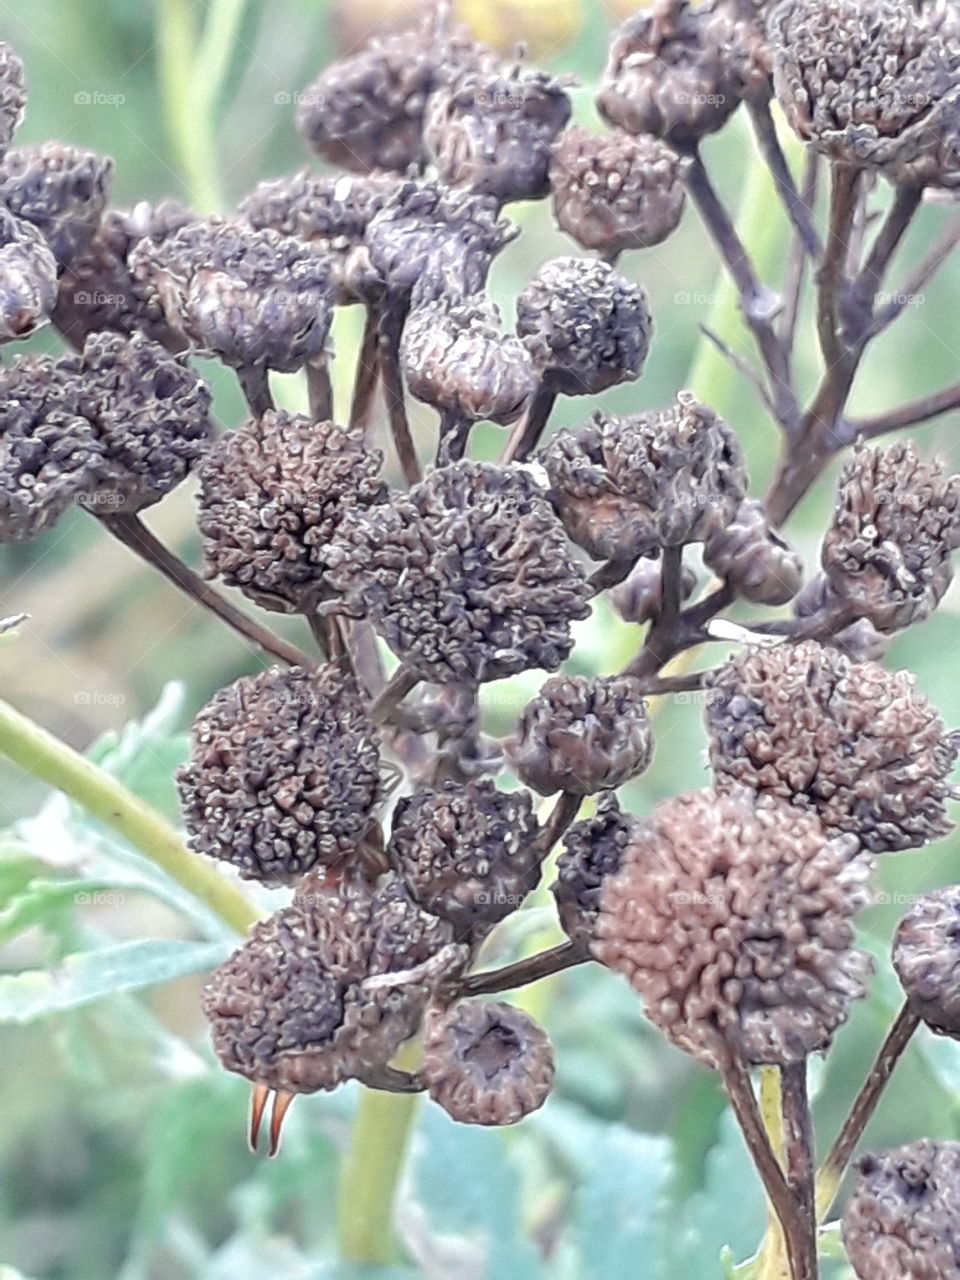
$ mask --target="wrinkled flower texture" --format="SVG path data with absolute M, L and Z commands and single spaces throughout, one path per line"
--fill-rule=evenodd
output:
M 888 262 L 926 192 L 960 184 L 960 19 L 947 0 L 654 0 L 614 33 L 597 100 L 605 133 L 572 122 L 571 82 L 481 47 L 440 5 L 411 30 L 376 37 L 325 69 L 298 101 L 297 127 L 322 167 L 263 182 L 230 213 L 202 217 L 175 203 L 112 208 L 110 160 L 66 145 L 11 148 L 27 96 L 16 53 L 0 45 L 0 341 L 10 343 L 51 322 L 75 350 L 62 356 L 13 355 L 0 370 L 0 541 L 35 537 L 78 504 L 270 656 L 270 666 L 232 681 L 199 710 L 178 782 L 189 849 L 255 881 L 294 892 L 212 976 L 203 999 L 219 1060 L 254 1086 L 254 1139 L 268 1092 L 276 1092 L 272 1146 L 289 1099 L 356 1079 L 377 1090 L 425 1093 L 461 1123 L 511 1125 L 542 1105 L 555 1083 L 548 1033 L 512 1003 L 481 999 L 593 959 L 626 977 L 669 1042 L 721 1076 L 782 1226 L 794 1280 L 810 1280 L 810 1241 L 763 1135 L 747 1071 L 760 1066 L 795 1082 L 869 989 L 871 964 L 856 942 L 876 859 L 928 845 L 950 832 L 958 740 L 910 675 L 881 665 L 890 639 L 931 616 L 949 591 L 960 534 L 960 480 L 908 441 L 874 445 L 870 438 L 958 406 L 948 392 L 857 425 L 846 405 L 866 344 L 899 316 L 879 300 Z M 764 370 L 751 378 L 784 435 L 782 469 L 768 494 L 753 494 L 737 424 L 679 385 L 665 404 L 612 414 L 598 397 L 643 376 L 657 331 L 638 252 L 662 254 L 692 205 L 730 267 Z M 742 108 L 785 197 L 796 270 L 811 257 L 826 380 L 811 410 L 803 411 L 791 364 L 797 324 L 780 323 L 710 179 L 699 146 Z M 947 1254 L 960 1187 L 954 1150 L 923 1145 L 863 1162 L 845 1233 L 858 1276 L 926 1275 L 901 1253 L 899 1197 L 921 1186 L 925 1211 L 909 1229 Z M 957 1038 L 957 890 L 948 887 L 916 906 L 899 930 L 895 960 L 914 1020 Z M 711 777 L 702 788 L 652 803 L 633 784 L 657 755 L 657 698 L 702 690 Z M 492 973 L 479 960 L 491 934 L 529 899 L 561 841 L 553 893 L 565 942 Z M 584 252 L 543 259 L 532 243 L 514 310 L 493 303 L 490 274 L 522 230 L 504 208 L 548 197 L 558 227 Z M 138 515 L 196 471 L 205 581 L 147 534 Z M 780 527 L 835 453 L 852 443 L 812 577 Z M 829 236 L 797 195 L 770 110 L 773 102 L 835 184 Z M 351 405 L 334 396 L 329 370 L 334 312 L 350 305 L 367 315 Z M 620 671 L 596 670 L 577 641 L 612 606 L 636 633 L 635 655 Z M 237 376 L 250 416 L 220 434 L 194 356 L 216 359 Z M 316 647 L 303 653 L 220 596 L 217 580 L 261 607 L 308 623 Z M 481 697 L 485 685 L 518 676 L 538 681 L 512 726 L 493 726 Z M 877 178 L 894 187 L 893 206 L 862 268 L 847 243 L 868 233 Z M 271 374 L 304 371 L 310 405 L 299 413 L 276 407 Z M 577 426 L 548 430 L 558 398 L 589 402 Z M 700 671 L 682 663 L 716 639 L 734 643 L 724 660 Z M 422 1066 L 398 1069 L 397 1049 L 420 1035 Z M 734 604 L 780 609 L 774 616 L 720 618 Z M 497 461 L 474 428 L 505 428 Z

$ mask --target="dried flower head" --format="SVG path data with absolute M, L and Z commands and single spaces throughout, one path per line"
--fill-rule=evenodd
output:
M 642 624 L 650 621 L 660 612 L 662 605 L 662 564 L 660 559 L 641 559 L 626 579 L 611 590 L 609 599 L 623 621 Z M 691 567 L 685 564 L 681 568 L 680 600 L 685 601 L 692 595 L 697 583 L 697 575 Z
M 941 147 L 960 100 L 960 22 L 952 5 L 937 3 L 918 5 L 906 0 L 872 0 L 866 7 L 861 0 L 783 0 L 772 12 L 768 23 L 774 49 L 774 79 L 777 95 L 794 130 L 819 151 L 844 164 L 881 169 L 897 181 L 935 180 L 941 167 Z
M 685 201 L 681 159 L 658 139 L 646 136 L 634 137 L 619 131 L 600 136 L 579 125 L 567 130 L 554 147 L 550 174 L 555 214 L 559 227 L 583 247 L 612 257 L 628 250 L 647 248 L 663 242 L 680 224 Z
M 598 110 L 607 121 L 633 134 L 651 134 L 681 148 L 691 148 L 703 137 L 720 129 L 739 105 L 746 76 L 751 72 L 750 59 L 741 41 L 736 17 L 726 6 L 711 1 L 696 8 L 689 0 L 655 0 L 654 4 L 628 20 L 614 36 L 597 100 Z
M 936 1032 L 960 1040 L 960 887 L 952 886 L 919 896 L 899 924 L 893 945 L 893 963 L 912 1011 Z
M 618 873 L 603 879 L 593 952 L 598 960 L 625 975 L 643 998 L 648 1015 L 673 1043 L 709 1065 L 722 1066 L 729 1055 L 751 1064 L 787 1065 L 828 1047 L 835 1031 L 845 1021 L 851 1000 L 864 995 L 862 979 L 869 971 L 869 959 L 855 950 L 852 916 L 866 901 L 865 884 L 868 868 L 852 837 L 829 839 L 817 819 L 771 796 L 757 797 L 744 789 L 694 791 L 663 802 L 632 831 Z
M 29 539 L 52 527 L 64 512 L 85 494 L 93 492 L 106 468 L 105 452 L 92 424 L 75 412 L 75 388 L 56 361 L 47 356 L 20 357 L 0 371 L 0 544 Z
M 687 392 L 679 392 L 676 405 L 666 411 L 619 418 L 598 413 L 592 423 L 576 431 L 558 431 L 544 453 L 544 462 L 551 485 L 551 496 L 569 536 L 595 558 L 623 561 L 656 554 L 660 549 L 704 540 L 713 529 L 725 526 L 734 517 L 744 497 L 747 478 L 739 442 L 725 422 Z
M 281 234 L 321 245 L 329 254 L 338 303 L 366 302 L 375 298 L 382 289 L 382 282 L 372 267 L 365 239 L 367 225 L 397 190 L 399 180 L 390 173 L 320 175 L 305 169 L 290 176 L 261 183 L 238 205 L 238 215 L 258 230 L 271 229 Z
M 518 65 L 509 68 L 486 64 L 467 71 L 447 87 L 438 91 L 430 100 L 425 119 L 424 141 L 443 181 L 493 198 L 501 205 L 509 201 L 541 198 L 548 193 L 551 145 L 569 120 L 572 109 L 564 81 L 538 70 Z
M 638 682 L 624 676 L 602 677 L 556 676 L 546 682 L 537 697 L 526 706 L 506 751 L 521 782 L 545 796 L 561 790 L 577 795 L 587 795 L 617 787 L 647 768 L 653 756 L 653 742 L 647 710 Z
M 960 1280 L 960 1143 L 923 1139 L 898 1148 L 861 1157 L 857 1164 L 858 1179 L 843 1215 L 842 1236 L 849 1260 L 860 1280 Z
M 953 794 L 948 780 L 957 754 L 957 741 L 947 733 L 936 709 L 915 687 L 914 677 L 906 671 L 889 672 L 871 662 L 854 663 L 835 649 L 810 642 L 747 649 L 729 660 L 714 677 L 705 715 L 711 738 L 710 761 L 720 783 L 742 783 L 760 792 L 776 795 L 817 814 L 829 832 L 852 832 L 873 853 L 917 848 L 949 832 L 945 801 Z
M 23 117 L 27 95 L 22 62 L 8 43 L 0 42 L 0 158 L 5 153 Z
M 822 546 L 821 562 L 833 595 L 854 618 L 865 617 L 881 632 L 890 633 L 924 620 L 935 610 L 952 580 L 951 552 L 960 544 L 960 476 L 948 476 L 941 464 L 921 461 L 910 441 L 898 441 L 884 449 L 860 446 L 842 471 L 833 521 Z
M 316 866 L 334 867 L 343 863 L 367 832 L 380 789 L 377 737 L 363 707 L 356 684 L 334 663 L 311 670 L 273 667 L 254 676 L 240 678 L 218 692 L 194 720 L 190 760 L 178 772 L 178 785 L 191 848 L 236 865 L 243 877 L 268 883 L 292 882 Z
M 421 790 L 397 803 L 387 857 L 417 903 L 425 910 L 451 923 L 458 939 L 486 929 L 515 912 L 540 879 L 539 857 L 535 842 L 538 826 L 529 794 L 500 792 L 488 778 L 463 785 L 448 782 L 438 788 Z
M 224 1067 L 260 1085 L 296 1094 L 331 1089 L 346 1079 L 361 1078 L 387 1064 L 401 1043 L 416 1031 L 437 980 L 429 964 L 449 942 L 449 927 L 415 907 L 393 875 L 384 876 L 375 886 L 348 875 L 333 882 L 306 878 L 290 906 L 255 924 L 245 944 L 213 973 L 203 998 L 217 1055 Z
M 129 264 L 130 252 L 143 240 L 159 243 L 192 221 L 195 216 L 185 207 L 172 199 L 156 205 L 141 202 L 128 212 L 109 209 L 88 246 L 73 257 L 69 267 L 62 275 L 53 320 L 57 328 L 74 347 L 81 348 L 89 335 L 107 330 L 128 336 L 139 331 L 175 353 L 188 345 L 182 333 L 175 332 L 167 322 L 157 291 L 148 279 L 134 279 Z
M 218 439 L 200 470 L 199 526 L 203 539 L 207 574 L 238 588 L 266 609 L 308 612 L 326 592 L 322 550 L 332 539 L 346 510 L 381 502 L 387 495 L 379 474 L 383 454 L 365 447 L 362 432 L 284 412 L 269 412 Z
M 452 306 L 444 302 L 430 303 L 415 310 L 406 323 L 400 352 L 408 387 L 412 395 L 459 421 L 472 422 L 487 420 L 506 425 L 516 420 L 525 409 L 536 388 L 536 379 L 528 352 L 518 337 L 501 333 L 499 312 L 492 305 L 475 298 Z
M 552 1047 L 546 1032 L 526 1013 L 507 1002 L 459 1002 L 449 1007 L 431 1009 L 426 1017 L 422 1077 L 432 1098 L 460 1123 L 503 1126 L 516 1123 L 543 1105 L 551 1090 L 555 1073 Z
M 33 224 L 43 235 L 62 270 L 69 266 L 74 257 L 88 246 L 96 231 L 107 203 L 113 167 L 112 158 L 57 142 L 49 142 L 41 145 L 14 149 L 7 152 L 0 166 L 0 201 L 18 217 Z
M 633 836 L 637 820 L 622 811 L 615 793 L 607 792 L 598 797 L 595 815 L 572 825 L 564 839 L 564 849 L 556 863 L 557 879 L 551 888 L 557 905 L 560 923 L 570 939 L 577 943 L 589 943 L 594 934 L 603 886 L 607 879 L 619 871 L 625 851 Z
M 464 31 L 444 29 L 431 15 L 414 29 L 373 38 L 364 48 L 329 65 L 305 91 L 297 95 L 297 127 L 311 149 L 335 165 L 361 173 L 382 169 L 402 173 L 424 162 L 423 130 L 425 109 L 430 98 L 445 83 L 479 61 L 485 54 Z
M 738 595 L 752 602 L 774 606 L 784 604 L 793 598 L 801 588 L 803 577 L 803 562 L 767 523 L 762 503 L 748 500 L 743 502 L 729 523 L 714 525 L 704 540 L 703 561 L 720 577 L 734 588 Z
M 464 461 L 436 470 L 408 493 L 396 494 L 388 504 L 346 514 L 325 556 L 331 584 L 345 595 L 343 607 L 354 616 L 367 616 L 396 655 L 422 678 L 436 682 L 477 684 L 533 668 L 556 669 L 572 649 L 571 622 L 589 615 L 587 582 L 540 488 L 524 470 Z
M 0 205 L 0 343 L 25 338 L 49 321 L 57 297 L 57 263 L 42 234 L 32 225 L 16 217 Z
M 234 367 L 258 367 L 291 373 L 324 352 L 332 314 L 333 299 L 329 257 L 322 248 L 268 230 L 256 231 L 242 223 L 213 217 L 190 223 L 159 242 L 143 239 L 131 253 L 130 260 L 136 280 L 150 282 L 158 291 L 169 324 L 198 347 Z
M 371 220 L 366 234 L 372 265 L 393 295 L 412 297 L 417 306 L 436 300 L 460 301 L 483 290 L 494 256 L 517 235 L 520 229 L 498 215 L 496 204 L 487 197 L 454 192 L 435 182 L 404 182 Z
M 517 327 L 546 386 L 565 395 L 595 395 L 621 382 L 636 380 L 642 374 L 651 341 L 653 323 L 644 288 L 625 279 L 604 262 L 564 256 L 547 262 L 521 292 L 517 302 Z

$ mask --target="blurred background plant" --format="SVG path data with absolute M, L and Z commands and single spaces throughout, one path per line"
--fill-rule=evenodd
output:
M 351 1273 L 335 1260 L 335 1187 L 359 1091 L 349 1087 L 294 1109 L 278 1163 L 249 1155 L 238 1126 L 248 1087 L 215 1067 L 198 1010 L 202 973 L 231 946 L 227 928 L 201 903 L 81 811 L 0 759 L 0 1096 L 5 1123 L 0 1130 L 0 1263 L 34 1280 L 324 1277 Z M 762 1195 L 717 1081 L 645 1028 L 637 999 L 618 977 L 589 965 L 532 987 L 518 1000 L 546 1024 L 557 1046 L 558 1087 L 544 1110 L 510 1133 L 460 1128 L 434 1108 L 420 1110 L 400 1195 L 399 1227 L 407 1262 L 363 1274 L 609 1280 L 636 1275 L 711 1280 L 753 1249 L 763 1229 Z M 114 155 L 116 205 L 176 195 L 203 209 L 229 208 L 261 178 L 287 173 L 305 161 L 291 121 L 296 94 L 334 54 L 415 6 L 402 0 L 159 0 L 136 6 L 123 0 L 49 0 L 2 11 L 0 33 L 25 59 L 32 94 L 21 142 L 55 137 Z M 174 820 L 172 770 L 185 757 L 186 729 L 196 708 L 223 684 L 256 667 L 245 645 L 154 577 L 78 511 L 39 540 L 0 549 L 0 616 L 25 613 L 28 620 L 0 637 L 0 684 L 21 708 Z M 736 304 L 693 209 L 668 246 L 629 255 L 620 269 L 646 286 L 658 327 L 646 377 L 603 398 L 612 410 L 660 408 L 685 384 L 729 418 L 744 445 L 758 494 L 774 469 L 778 435 L 748 389 L 700 333 L 702 322 L 740 345 Z M 877 953 L 880 975 L 870 1000 L 857 1006 L 816 1086 L 817 1119 L 826 1135 L 836 1130 L 900 999 L 887 957 L 888 939 L 909 895 L 960 879 L 960 843 L 956 836 L 882 865 L 885 896 L 864 918 L 864 944 Z M 577 74 L 576 119 L 595 124 L 593 95 L 620 0 L 461 0 L 460 11 L 481 37 L 508 51 L 521 39 L 548 67 Z M 874 345 L 858 385 L 855 413 L 877 412 L 957 379 L 951 329 L 960 281 L 958 260 L 912 301 L 905 322 Z M 960 1065 L 956 1046 L 918 1034 L 866 1138 L 873 1144 L 959 1135 Z M 762 272 L 782 261 L 789 230 L 764 171 L 747 163 L 754 143 L 739 117 L 704 150 Z M 659 700 L 655 762 L 625 794 L 634 811 L 706 780 L 698 693 Z M 960 593 L 955 586 L 937 613 L 894 645 L 888 665 L 910 667 L 949 725 L 960 723 L 960 682 L 956 678 Z M 529 232 L 497 259 L 490 291 L 508 316 L 518 289 L 545 259 L 569 250 L 544 202 L 510 209 Z M 603 605 L 578 632 L 577 659 L 589 673 L 618 671 L 636 649 L 635 632 Z M 186 485 L 151 515 L 151 524 L 192 563 L 197 563 L 192 486 Z M 825 480 L 790 521 L 791 540 L 811 565 L 833 498 Z M 493 730 L 507 732 L 540 680 L 535 672 L 486 688 Z M 518 915 L 507 943 L 519 952 L 552 942 L 550 913 L 534 906 Z M 336 319 L 335 391 L 349 386 L 360 321 L 346 309 Z M 244 414 L 234 379 L 222 366 L 204 363 L 221 421 L 234 425 Z M 924 447 L 960 469 L 956 414 L 919 429 Z M 945 212 L 922 209 L 899 267 L 920 256 Z M 814 384 L 815 350 L 800 343 L 797 382 Z M 575 400 L 559 404 L 554 422 L 573 426 L 586 415 Z M 299 384 L 278 379 L 286 403 L 298 405 Z M 102 960 L 85 967 L 66 958 L 92 949 Z M 29 347 L 54 350 L 58 340 L 46 330 Z

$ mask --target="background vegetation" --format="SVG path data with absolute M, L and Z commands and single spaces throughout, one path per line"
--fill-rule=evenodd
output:
M 40 1280 L 302 1280 L 348 1274 L 334 1259 L 337 1174 L 359 1093 L 351 1088 L 299 1102 L 290 1115 L 281 1159 L 271 1163 L 247 1153 L 243 1133 L 248 1086 L 215 1067 L 197 1008 L 202 975 L 232 944 L 225 927 L 173 882 L 74 807 L 0 760 L 0 1217 L 0 1277 Z M 455 1127 L 436 1107 L 421 1108 L 400 1195 L 399 1224 L 407 1259 L 370 1275 L 391 1277 L 715 1280 L 726 1245 L 738 1259 L 754 1250 L 765 1222 L 762 1198 L 715 1079 L 661 1042 L 621 980 L 591 965 L 525 991 L 522 1001 L 545 1022 L 557 1045 L 558 1089 L 546 1109 L 510 1133 Z M 176 195 L 201 206 L 229 208 L 253 183 L 304 163 L 289 100 L 335 52 L 332 17 L 322 0 L 83 0 L 0 5 L 0 34 L 25 57 L 32 94 L 21 142 L 56 137 L 115 155 L 117 204 Z M 41 540 L 0 552 L 0 615 L 27 612 L 30 620 L 0 643 L 0 688 L 20 709 L 96 759 L 171 818 L 177 816 L 171 779 L 194 711 L 216 688 L 255 666 L 243 644 L 144 570 L 79 511 Z M 648 287 L 658 329 L 644 380 L 610 394 L 607 405 L 632 411 L 661 405 L 687 384 L 723 411 L 742 437 L 760 493 L 776 458 L 776 434 L 747 386 L 704 344 L 698 326 L 709 319 L 735 347 L 749 350 L 694 210 L 660 249 L 628 256 L 622 268 Z M 880 958 L 874 998 L 857 1008 L 817 1083 L 817 1125 L 832 1137 L 898 1002 L 885 954 L 902 896 L 958 879 L 960 844 L 956 837 L 885 862 L 882 877 L 888 896 L 864 917 L 864 941 Z M 871 354 L 854 408 L 877 411 L 957 378 L 959 262 L 953 263 Z M 510 4 L 466 5 L 489 36 L 515 37 L 526 22 L 550 65 L 578 73 L 577 116 L 589 122 L 610 20 L 598 1 Z M 921 1135 L 959 1138 L 960 1050 L 920 1033 L 868 1134 L 881 1145 Z M 747 124 L 737 118 L 705 154 L 764 270 L 777 279 L 787 228 L 765 180 L 754 172 Z M 697 695 L 678 695 L 657 707 L 657 759 L 627 797 L 635 811 L 706 779 Z M 960 724 L 960 595 L 955 589 L 935 617 L 894 647 L 889 664 L 912 668 L 949 723 Z M 547 256 L 568 251 L 543 204 L 509 210 L 531 228 L 498 262 L 492 289 L 508 317 L 518 288 Z M 575 662 L 591 670 L 616 671 L 638 645 L 636 632 L 600 610 L 584 627 Z M 149 515 L 151 524 L 197 563 L 189 485 Z M 812 566 L 832 497 L 824 481 L 788 530 Z M 538 682 L 535 674 L 493 686 L 487 695 L 491 728 L 504 733 Z M 550 913 L 542 897 L 498 942 L 498 960 L 549 939 Z M 919 430 L 923 449 L 960 463 L 956 416 Z M 349 386 L 358 319 L 348 312 L 337 320 L 338 388 Z M 242 414 L 231 376 L 211 364 L 220 420 L 233 425 Z M 919 253 L 950 210 L 924 209 L 900 266 Z M 556 421 L 575 423 L 592 406 L 567 400 Z M 816 358 L 805 339 L 799 368 L 812 383 Z M 492 428 L 480 446 L 493 450 L 502 438 Z M 31 345 L 56 347 L 49 331 Z

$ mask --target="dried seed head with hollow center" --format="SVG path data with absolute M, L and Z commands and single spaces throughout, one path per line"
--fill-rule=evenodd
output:
M 413 299 L 415 306 L 442 299 L 455 304 L 483 290 L 494 256 L 519 233 L 519 228 L 500 216 L 495 202 L 487 197 L 451 190 L 436 182 L 410 181 L 402 184 L 369 223 L 366 239 L 373 267 L 392 295 Z
M 23 64 L 10 45 L 0 41 L 0 158 L 4 155 L 8 148 L 15 132 L 22 120 L 27 97 Z
M 703 561 L 742 597 L 752 602 L 774 606 L 785 604 L 797 594 L 803 582 L 803 561 L 768 524 L 761 503 L 746 499 L 729 522 L 712 528 L 704 541 Z
M 449 782 L 436 789 L 424 789 L 399 802 L 394 814 L 388 858 L 421 908 L 452 923 L 458 941 L 478 930 L 481 934 L 516 910 L 540 879 L 539 855 L 534 841 L 539 827 L 527 792 L 502 793 L 487 779 L 460 785 Z
M 638 682 L 623 676 L 606 677 L 556 676 L 547 681 L 536 698 L 523 711 L 515 734 L 507 748 L 508 756 L 521 782 L 545 796 L 562 790 L 577 795 L 587 795 L 617 787 L 646 770 L 653 756 L 653 742 L 647 710 Z
M 960 128 L 960 21 L 953 5 L 935 0 L 921 5 L 905 0 L 784 0 L 772 10 L 768 23 L 774 50 L 774 84 L 787 118 L 801 138 L 840 163 L 884 170 L 895 181 L 930 181 L 945 178 L 943 142 Z
M 739 105 L 746 81 L 753 73 L 752 58 L 741 38 L 743 34 L 734 14 L 724 5 L 712 1 L 695 8 L 688 0 L 655 0 L 655 4 L 630 19 L 615 33 L 597 99 L 598 111 L 608 122 L 634 134 L 651 134 L 681 148 L 694 147 L 701 138 L 720 129 Z
M 743 500 L 747 478 L 740 446 L 727 424 L 688 392 L 680 392 L 675 406 L 663 412 L 616 418 L 598 413 L 591 424 L 577 431 L 559 431 L 550 442 L 543 459 L 551 485 L 551 498 L 570 537 L 596 559 L 627 561 L 657 554 L 663 547 L 676 547 L 703 540 L 713 529 L 727 526 Z
M 822 544 L 821 561 L 833 597 L 855 618 L 866 618 L 882 633 L 896 632 L 927 618 L 936 608 L 953 579 L 951 552 L 960 545 L 960 475 L 948 476 L 941 464 L 921 461 L 910 441 L 899 441 L 883 449 L 860 446 L 841 472 L 834 518 Z
M 255 676 L 242 677 L 218 692 L 194 719 L 191 756 L 176 775 L 190 848 L 233 864 L 244 878 L 273 883 L 293 882 L 316 866 L 343 867 L 370 827 L 372 810 L 380 795 L 379 758 L 376 732 L 363 707 L 356 684 L 334 663 L 311 670 L 273 667 Z
M 955 736 L 947 734 L 937 710 L 915 687 L 915 677 L 906 671 L 890 672 L 871 662 L 855 663 L 836 650 L 813 641 L 747 649 L 733 657 L 712 677 L 706 711 L 711 763 L 719 783 L 741 783 L 759 792 L 774 794 L 816 814 L 829 831 L 853 833 L 867 849 L 878 853 L 919 847 L 950 832 L 945 803 L 954 793 L 949 781 L 959 747 Z
M 0 166 L 0 201 L 18 217 L 33 224 L 45 238 L 61 270 L 68 268 L 75 257 L 86 249 L 97 230 L 107 203 L 113 168 L 113 159 L 57 142 L 49 142 L 41 145 L 14 149 L 7 152 Z
M 320 174 L 304 169 L 290 176 L 260 183 L 238 206 L 238 215 L 257 230 L 271 229 L 279 233 L 322 246 L 329 254 L 338 304 L 374 301 L 382 290 L 382 282 L 372 266 L 365 240 L 366 230 L 371 220 L 396 192 L 400 179 L 388 173 L 352 174 Z
M 582 247 L 613 257 L 625 251 L 652 247 L 664 241 L 679 225 L 685 204 L 681 159 L 662 142 L 649 136 L 633 137 L 620 131 L 598 136 L 580 125 L 568 129 L 554 146 L 550 174 L 555 215 L 559 226 Z
M 536 379 L 528 352 L 519 339 L 501 332 L 499 314 L 493 305 L 473 299 L 453 306 L 439 301 L 415 309 L 405 326 L 400 352 L 410 394 L 462 422 L 490 421 L 506 426 L 521 416 L 536 388 Z
M 57 328 L 72 345 L 80 348 L 89 335 L 107 330 L 127 336 L 140 332 L 174 352 L 185 349 L 186 339 L 168 325 L 157 291 L 148 280 L 134 279 L 129 262 L 130 252 L 142 241 L 161 242 L 196 218 L 186 207 L 171 199 L 156 205 L 141 202 L 130 211 L 108 210 L 87 248 L 76 254 L 60 280 L 59 293 L 53 319 Z
M 722 1067 L 729 1055 L 748 1064 L 787 1065 L 828 1047 L 837 1028 L 845 1021 L 851 1000 L 862 996 L 870 959 L 854 950 L 853 914 L 867 902 L 865 883 L 869 868 L 852 837 L 828 838 L 817 819 L 771 796 L 758 797 L 745 789 L 694 791 L 663 802 L 633 830 L 618 872 L 603 879 L 592 951 L 597 960 L 624 974 L 644 1001 L 648 1016 L 675 1044 L 707 1064 Z
M 557 906 L 561 925 L 571 940 L 580 944 L 589 943 L 595 931 L 602 889 L 607 879 L 619 871 L 625 852 L 633 836 L 638 820 L 623 812 L 614 792 L 606 792 L 598 798 L 595 816 L 572 825 L 564 839 L 564 849 L 556 863 L 557 879 L 551 887 Z
M 842 1234 L 848 1257 L 859 1280 L 960 1280 L 960 1143 L 922 1139 L 902 1147 L 861 1157 L 857 1164 L 858 1177 L 843 1217 Z
M 517 302 L 517 328 L 545 385 L 556 392 L 574 396 L 598 394 L 619 383 L 636 380 L 642 375 L 654 329 L 646 293 L 640 285 L 628 281 L 604 262 L 563 256 L 546 262 L 521 292 Z
M 5 208 L 0 207 L 0 343 L 23 339 L 49 322 L 57 298 L 57 263 L 44 237 L 32 224 L 17 218 Z
M 466 461 L 435 470 L 407 493 L 398 493 L 385 505 L 347 513 L 325 554 L 330 584 L 345 596 L 341 607 L 352 616 L 366 616 L 395 654 L 420 678 L 439 683 L 477 684 L 538 667 L 554 671 L 572 650 L 571 623 L 589 615 L 587 580 L 541 490 L 526 471 Z
M 381 169 L 405 174 L 412 166 L 421 166 L 425 158 L 423 137 L 424 113 L 431 96 L 446 83 L 490 55 L 462 30 L 452 29 L 430 13 L 424 22 L 410 30 L 373 38 L 366 47 L 330 64 L 306 90 L 296 95 L 298 129 L 311 149 L 333 164 L 362 174 Z
M 169 324 L 198 348 L 237 368 L 256 367 L 291 373 L 324 353 L 332 317 L 333 295 L 330 260 L 323 248 L 268 230 L 256 231 L 241 222 L 212 217 L 189 224 L 160 241 L 143 240 L 129 255 L 135 278 L 156 288 Z
M 424 137 L 442 181 L 493 198 L 501 205 L 510 201 L 542 198 L 549 192 L 550 147 L 571 116 L 571 102 L 565 90 L 565 82 L 541 71 L 519 65 L 512 68 L 487 65 L 469 70 L 432 97 L 426 110 Z
M 893 963 L 912 1011 L 937 1032 L 960 1040 L 960 887 L 952 886 L 919 896 L 899 924 L 893 945 Z
M 516 1123 L 543 1105 L 551 1090 L 555 1073 L 552 1047 L 546 1032 L 526 1013 L 507 1002 L 459 1002 L 449 1007 L 431 1009 L 426 1018 L 422 1075 L 431 1097 L 459 1123 L 501 1126 Z
M 365 447 L 362 432 L 280 411 L 267 413 L 220 437 L 211 449 L 200 471 L 199 522 L 207 574 L 238 588 L 263 607 L 279 611 L 308 611 L 327 592 L 322 550 L 333 538 L 345 511 L 382 502 L 387 491 L 379 475 L 383 454 Z
M 450 927 L 416 908 L 392 873 L 372 885 L 349 875 L 333 883 L 310 877 L 304 880 L 291 905 L 255 925 L 244 945 L 213 973 L 203 997 L 217 1055 L 224 1067 L 256 1084 L 294 1094 L 331 1089 L 346 1079 L 362 1078 L 387 1065 L 401 1043 L 416 1032 L 439 976 L 430 966 L 450 943 Z M 451 962 L 462 949 L 451 949 Z

